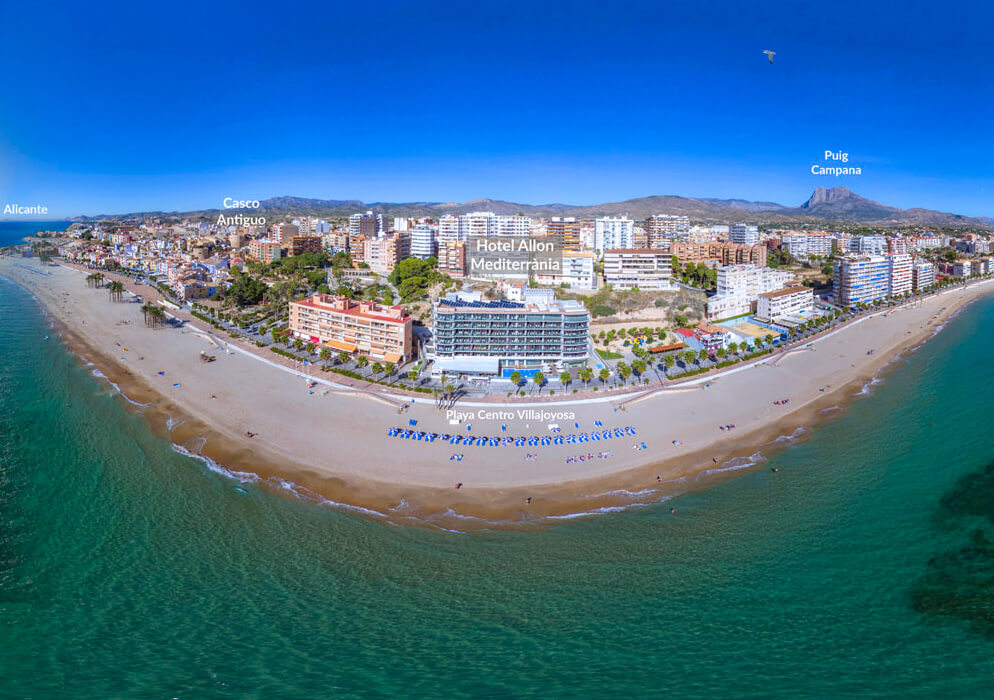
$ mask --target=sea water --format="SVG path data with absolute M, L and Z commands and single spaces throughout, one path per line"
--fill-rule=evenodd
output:
M 975 303 L 837 419 L 762 465 L 710 489 L 628 512 L 559 521 L 536 531 L 509 530 L 464 534 L 395 525 L 286 498 L 220 474 L 149 433 L 139 412 L 63 348 L 31 296 L 0 278 L 0 697 L 73 698 L 469 697 L 843 697 L 989 697 L 994 686 L 994 490 L 992 429 L 994 374 L 988 354 L 994 339 L 994 299 Z

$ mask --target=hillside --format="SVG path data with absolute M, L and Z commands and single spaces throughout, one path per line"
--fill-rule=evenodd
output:
M 263 215 L 271 219 L 283 219 L 295 216 L 346 217 L 357 212 L 370 210 L 387 216 L 437 217 L 447 214 L 459 214 L 477 211 L 489 211 L 505 215 L 522 214 L 533 217 L 570 216 L 586 219 L 604 216 L 627 216 L 640 221 L 653 214 L 684 215 L 701 224 L 727 224 L 744 221 L 756 224 L 791 226 L 832 223 L 890 225 L 914 225 L 991 228 L 993 221 L 921 208 L 901 209 L 862 197 L 843 187 L 825 188 L 818 187 L 806 202 L 797 207 L 788 208 L 774 202 L 759 202 L 737 199 L 693 198 L 671 195 L 657 195 L 594 205 L 572 205 L 557 203 L 535 205 L 488 199 L 478 199 L 462 203 L 422 202 L 397 203 L 323 199 L 282 196 L 261 200 L 259 210 L 223 210 L 215 209 L 181 212 L 141 212 L 73 218 L 78 221 L 128 218 L 145 215 L 174 219 L 216 220 L 220 213 L 230 214 Z

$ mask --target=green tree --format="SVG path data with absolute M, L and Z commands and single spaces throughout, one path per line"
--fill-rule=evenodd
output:
M 696 353 L 691 350 L 687 350 L 683 355 L 684 364 L 688 366 L 694 362 L 696 358 Z
M 538 389 L 540 394 L 542 386 L 546 383 L 546 377 L 540 370 L 533 375 L 532 380 Z
M 515 370 L 510 374 L 510 379 L 515 387 L 520 387 L 522 380 L 522 375 L 519 371 Z
M 349 359 L 349 354 L 345 351 L 341 351 L 338 355 L 338 364 L 342 364 L 346 363 Z
M 319 356 L 324 365 L 327 366 L 328 361 L 332 358 L 332 351 L 327 347 L 322 347 L 320 351 Z
M 395 363 L 391 362 L 387 362 L 384 366 L 383 370 L 386 376 L 389 377 L 393 375 L 396 371 L 396 367 Z
M 599 371 L 598 376 L 602 383 L 606 383 L 610 376 L 610 372 L 607 368 L 603 368 Z
M 663 358 L 664 366 L 668 369 L 672 368 L 675 364 L 675 356 L 671 353 L 667 353 Z
M 383 365 L 378 361 L 373 363 L 371 368 L 374 375 L 382 373 L 383 369 Z
M 360 355 L 356 360 L 358 368 L 362 369 L 366 368 L 369 364 L 369 360 L 367 356 Z M 368 373 L 364 375 L 368 377 Z
M 593 376 L 593 371 L 589 367 L 585 366 L 581 367 L 578 373 L 579 378 L 583 381 L 585 386 L 589 384 Z
M 569 385 L 572 380 L 571 374 L 567 371 L 562 371 L 559 377 L 561 383 L 565 388 Z
M 418 378 L 419 374 L 416 369 L 412 369 L 408 371 L 407 376 L 408 380 L 412 383 L 416 382 Z
M 631 376 L 632 372 L 632 368 L 628 366 L 623 363 L 619 363 L 617 369 L 624 383 L 627 383 L 627 379 Z

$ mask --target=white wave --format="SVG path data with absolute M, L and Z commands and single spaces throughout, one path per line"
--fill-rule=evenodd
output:
M 167 429 L 171 432 L 177 427 L 185 422 L 184 420 L 180 419 L 174 419 L 170 416 L 167 416 L 166 423 Z
M 873 387 L 882 384 L 883 380 L 878 377 L 873 377 L 871 380 L 865 383 L 860 391 L 855 394 L 858 396 L 869 395 Z
M 243 472 L 228 469 L 206 456 L 194 453 L 182 446 L 172 443 L 172 450 L 187 457 L 201 461 L 212 471 L 221 475 L 243 483 L 255 483 L 261 480 L 259 476 L 253 473 Z
M 100 369 L 92 369 L 91 372 L 92 376 L 99 378 L 105 378 L 106 380 L 106 375 L 104 375 Z
M 780 436 L 774 440 L 775 443 L 779 443 L 784 442 L 791 441 L 796 439 L 806 431 L 805 426 L 801 426 L 796 429 L 789 435 Z
M 613 490 L 603 493 L 590 496 L 587 498 L 597 498 L 607 496 L 618 496 L 639 497 L 656 493 L 656 489 L 650 488 L 649 488 L 638 491 L 631 491 L 624 489 Z
M 737 457 L 721 464 L 721 466 L 706 470 L 700 474 L 699 478 L 713 474 L 740 470 L 750 468 L 758 465 L 767 460 L 760 452 L 756 452 L 747 457 Z
M 566 520 L 592 516 L 611 513 L 616 513 L 663 503 L 671 499 L 671 495 L 651 502 L 637 502 L 625 505 L 613 506 L 607 506 L 590 510 L 560 515 L 552 515 L 543 517 L 539 520 Z
M 841 410 L 841 407 L 836 405 L 837 406 L 834 406 L 828 407 L 818 412 L 821 414 L 826 414 L 834 411 Z

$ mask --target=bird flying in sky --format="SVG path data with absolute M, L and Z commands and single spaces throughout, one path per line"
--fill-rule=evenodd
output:
M 769 60 L 769 64 L 773 64 L 773 57 L 775 53 L 774 51 L 766 50 L 762 52 L 767 55 Z

